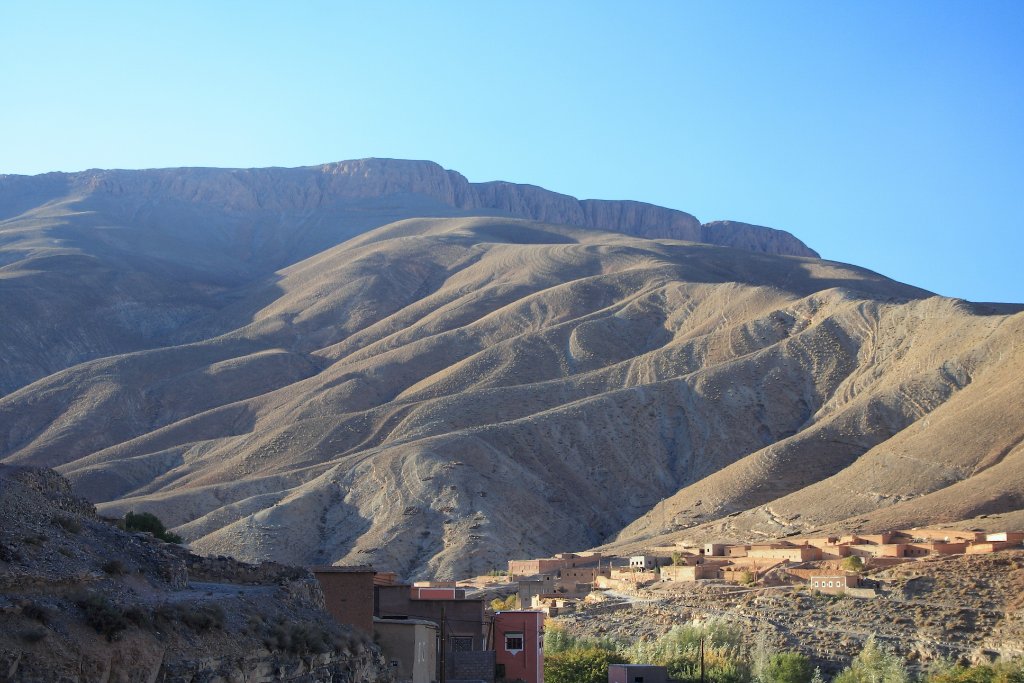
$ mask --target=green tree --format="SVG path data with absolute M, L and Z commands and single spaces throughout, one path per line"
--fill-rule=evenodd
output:
M 592 647 L 584 649 L 572 649 L 557 653 L 545 654 L 544 663 L 544 678 L 547 683 L 605 683 L 608 679 L 608 668 L 610 664 L 621 663 L 627 663 L 627 659 L 619 653 L 601 648 Z
M 678 551 L 672 552 L 671 558 L 672 562 L 670 563 L 674 566 L 680 566 L 685 565 L 685 560 L 682 553 Z
M 781 652 L 771 655 L 767 664 L 760 677 L 761 683 L 811 683 L 814 672 L 809 658 L 802 654 L 794 652 Z
M 750 683 L 753 679 L 749 663 L 742 653 L 729 649 L 706 647 L 704 653 L 704 679 L 709 683 Z M 697 683 L 701 681 L 699 652 L 690 651 L 685 654 L 667 661 L 659 663 L 666 666 L 671 679 L 685 683 Z
M 705 681 L 713 683 L 748 683 L 751 679 L 750 665 L 744 649 L 742 632 L 734 626 L 720 621 L 714 621 L 701 625 L 674 626 L 670 631 L 654 641 L 643 641 L 635 643 L 623 652 L 631 662 L 666 666 L 671 679 L 687 682 L 700 682 L 700 661 L 701 643 L 703 639 Z
M 772 656 L 776 654 L 776 650 L 771 646 L 768 640 L 766 630 L 760 630 L 757 634 L 755 640 L 754 648 L 750 658 L 751 667 L 753 678 L 758 681 L 765 681 L 766 673 Z
M 553 624 L 545 629 L 543 648 L 544 647 L 545 656 L 552 654 L 564 652 L 577 646 L 577 639 L 562 627 L 556 624 Z
M 851 555 L 844 558 L 840 563 L 840 567 L 845 570 L 855 572 L 861 572 L 864 568 L 864 562 L 859 556 Z
M 496 612 L 498 611 L 515 609 L 516 605 L 516 595 L 512 594 L 504 598 L 496 597 L 490 603 L 491 609 Z
M 873 636 L 870 636 L 861 651 L 853 660 L 850 665 L 833 679 L 833 683 L 908 683 L 909 679 L 903 660 L 889 650 L 877 644 Z
M 580 638 L 575 637 L 562 627 L 556 624 L 546 627 L 544 639 L 544 648 L 545 656 L 565 652 L 570 650 L 601 649 L 616 652 L 621 650 L 620 644 L 608 636 L 596 639 Z

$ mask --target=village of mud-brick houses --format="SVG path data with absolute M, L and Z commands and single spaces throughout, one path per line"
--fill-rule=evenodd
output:
M 573 612 L 602 591 L 628 590 L 657 582 L 706 582 L 771 585 L 794 584 L 825 593 L 843 593 L 852 597 L 874 597 L 875 586 L 861 576 L 866 571 L 938 556 L 988 553 L 1022 547 L 1024 532 L 988 532 L 925 528 L 870 534 L 855 534 L 746 544 L 710 543 L 698 546 L 687 543 L 647 548 L 644 554 L 621 557 L 594 552 L 558 554 L 552 557 L 509 561 L 508 571 L 457 581 L 428 581 L 405 584 L 392 572 L 375 571 L 372 567 L 318 566 L 312 569 L 322 588 L 329 613 L 373 638 L 380 646 L 399 683 L 522 681 L 526 683 L 543 683 L 543 639 L 545 618 Z M 479 589 L 515 594 L 514 607 L 494 610 L 484 598 L 473 593 Z M 609 670 L 609 679 L 634 680 L 633 672 Z M 654 683 L 660 674 L 652 669 L 637 676 Z

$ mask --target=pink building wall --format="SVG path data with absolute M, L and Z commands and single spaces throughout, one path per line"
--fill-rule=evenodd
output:
M 504 679 L 509 681 L 520 679 L 528 683 L 543 683 L 543 626 L 545 615 L 539 611 L 501 611 L 494 614 L 493 628 L 495 663 L 504 667 Z M 521 636 L 521 641 L 517 641 L 517 636 Z M 516 645 L 522 645 L 520 650 Z

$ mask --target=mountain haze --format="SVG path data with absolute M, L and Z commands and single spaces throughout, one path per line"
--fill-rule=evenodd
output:
M 854 266 L 826 261 L 788 233 L 726 221 L 702 224 L 689 214 L 633 202 L 580 201 L 531 186 L 470 182 L 429 162 L 366 160 L 299 169 L 104 171 L 0 179 L 0 313 L 11 322 L 0 334 L 4 396 L 0 400 L 0 458 L 9 463 L 54 467 L 106 514 L 143 509 L 158 514 L 201 551 L 299 563 L 371 563 L 412 577 L 486 571 L 508 559 L 613 543 L 623 546 L 690 536 L 767 535 L 952 521 L 1024 508 L 1024 391 L 1024 314 L 938 297 Z

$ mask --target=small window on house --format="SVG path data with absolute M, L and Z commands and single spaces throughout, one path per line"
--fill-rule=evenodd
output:
M 507 632 L 505 635 L 505 647 L 506 651 L 514 651 L 516 652 L 524 650 L 523 633 L 521 632 Z
M 470 636 L 452 636 L 450 639 L 450 649 L 454 652 L 468 652 L 473 650 L 473 638 Z
M 644 677 L 642 676 L 634 676 L 633 683 L 644 683 Z
M 396 668 L 400 666 L 400 664 L 399 660 L 393 660 L 395 659 L 391 660 L 390 661 L 390 666 L 394 668 Z

